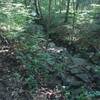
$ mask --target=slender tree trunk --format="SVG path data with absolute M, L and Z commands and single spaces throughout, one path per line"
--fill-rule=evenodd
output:
M 41 0 L 38 0 L 38 7 L 41 19 L 43 19 L 42 11 L 40 3 L 41 3 Z
M 70 0 L 68 0 L 67 3 L 67 7 L 66 11 L 65 20 L 64 22 L 68 22 L 69 10 L 70 4 Z
M 34 0 L 35 9 L 37 16 L 41 15 L 39 13 L 38 4 L 38 0 Z
M 48 13 L 48 17 L 47 21 L 48 19 L 47 23 L 48 21 L 47 26 L 47 30 L 48 32 L 50 27 L 51 21 L 51 6 L 52 0 L 49 0 L 49 4 Z
M 79 6 L 79 4 L 78 0 L 76 0 L 76 2 L 74 2 L 74 0 L 73 1 L 73 12 L 74 10 L 73 17 L 73 32 L 75 28 L 75 23 L 77 19 L 76 16 Z
M 57 4 L 57 0 L 55 0 L 55 7 Z
M 63 0 L 58 1 L 60 2 L 59 6 L 60 4 L 60 15 L 61 13 L 63 4 L 62 6 L 62 2 Z
M 46 40 L 47 40 L 46 47 L 47 48 L 49 41 L 49 34 L 48 34 L 50 29 L 51 21 L 51 6 L 52 0 L 49 0 L 48 11 L 48 15 L 46 25 L 46 33 L 47 31 Z

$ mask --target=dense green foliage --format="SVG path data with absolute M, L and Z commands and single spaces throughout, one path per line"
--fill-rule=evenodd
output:
M 73 61 L 72 62 L 72 58 L 77 57 L 81 57 L 85 59 L 89 62 L 90 66 L 94 66 L 93 70 L 97 70 L 95 71 L 100 75 L 100 41 L 100 4 L 99 0 L 0 0 L 0 38 L 2 35 L 8 39 L 9 40 L 14 50 L 17 59 L 20 63 L 27 71 L 23 73 L 19 73 L 23 78 L 28 89 L 35 92 L 35 89 L 42 86 L 47 87 L 55 88 L 56 86 L 60 87 L 60 91 L 62 89 L 61 86 L 66 85 L 65 81 L 67 76 L 64 70 L 68 70 L 67 67 L 71 66 Z M 87 89 L 86 91 L 85 85 L 81 85 L 80 88 L 80 95 L 77 95 L 75 100 L 88 100 L 88 95 L 86 95 Z M 69 85 L 67 85 L 71 88 L 66 87 L 63 94 L 68 100 L 74 100 L 74 96 L 72 87 Z M 53 47 L 55 51 L 51 52 L 48 50 Z M 59 78 L 60 75 L 60 83 L 59 80 L 55 81 L 57 76 Z M 61 53 L 57 53 L 60 49 Z M 93 97 L 95 96 L 92 93 Z M 53 42 L 53 44 L 49 44 Z M 65 49 L 66 47 L 67 51 Z

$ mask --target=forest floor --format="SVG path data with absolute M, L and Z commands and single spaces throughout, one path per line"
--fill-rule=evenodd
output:
M 25 71 L 22 69 L 21 68 L 22 65 L 20 64 L 16 58 L 16 56 L 11 46 L 12 45 L 7 46 L 7 47 L 4 45 L 1 46 L 5 48 L 3 49 L 1 49 L 0 52 L 0 100 L 53 100 L 55 99 L 51 99 L 56 96 L 57 98 L 61 98 L 57 100 L 67 100 L 61 95 L 61 91 L 60 91 L 56 89 L 52 89 L 40 87 L 42 88 L 38 90 L 36 95 L 31 95 L 31 93 L 26 87 L 24 83 L 24 80 L 22 76 L 21 76 L 22 78 L 21 79 L 18 73 L 23 72 Z M 75 62 L 74 65 L 72 69 L 66 70 L 68 73 L 66 73 L 66 74 L 68 78 L 68 79 L 65 80 L 69 80 L 71 85 L 70 86 L 71 88 L 77 88 L 82 82 L 79 81 L 87 82 L 88 83 L 89 82 L 89 78 L 93 78 L 92 74 L 85 71 L 83 70 L 85 69 L 80 69 L 81 67 L 76 70 L 75 71 L 74 66 L 76 69 L 76 66 L 82 66 L 77 64 L 81 64 L 85 63 L 80 61 L 84 61 L 82 59 L 77 59 L 75 60 L 74 58 Z M 93 88 L 98 87 L 95 81 L 93 81 L 93 83 L 86 84 L 90 86 L 89 87 Z M 82 71 L 83 71 L 80 75 L 76 74 L 74 73 L 81 70 Z M 77 89 L 75 89 L 74 94 L 75 92 L 79 92 L 75 90 Z M 52 52 L 54 51 L 50 51 L 48 52 Z M 54 81 L 56 81 L 55 79 L 53 82 L 55 83 Z M 74 80 L 75 78 L 77 80 Z M 89 68 L 91 67 L 86 67 Z M 77 61 L 79 60 L 79 62 Z M 97 100 L 96 98 L 95 100 Z M 74 79 L 73 78 L 74 76 Z M 50 99 L 47 99 L 48 98 Z
M 21 89 L 23 88 L 23 85 L 22 80 L 17 79 L 17 73 L 19 70 L 20 63 L 19 65 L 18 63 L 15 56 L 14 52 L 12 51 L 11 50 L 10 46 L 6 47 L 5 49 L 1 50 L 0 51 L 0 100 L 33 100 L 31 96 L 30 95 L 29 91 Z

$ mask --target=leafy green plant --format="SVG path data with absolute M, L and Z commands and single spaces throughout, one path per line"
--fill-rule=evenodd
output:
M 25 79 L 25 83 L 29 86 L 27 87 L 32 90 L 33 88 L 33 92 L 35 88 L 36 90 L 37 84 L 37 83 L 35 79 L 34 80 L 34 76 L 30 75 L 29 76 L 29 77 Z

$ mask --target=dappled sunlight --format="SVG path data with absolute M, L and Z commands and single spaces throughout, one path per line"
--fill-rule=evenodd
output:
M 0 100 L 93 100 L 99 100 L 100 98 L 100 39 L 100 0 L 0 0 Z

